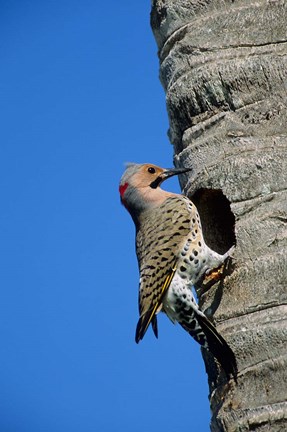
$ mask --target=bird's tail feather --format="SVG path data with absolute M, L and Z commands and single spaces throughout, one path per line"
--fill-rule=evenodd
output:
M 196 313 L 195 319 L 189 322 L 182 322 L 180 323 L 183 328 L 201 345 L 209 350 L 219 362 L 228 377 L 232 376 L 237 383 L 237 376 L 238 370 L 235 356 L 232 350 L 227 343 L 223 337 L 221 336 L 213 325 L 203 313 Z

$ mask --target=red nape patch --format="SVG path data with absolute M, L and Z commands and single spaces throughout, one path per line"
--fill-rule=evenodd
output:
M 120 195 L 122 198 L 128 186 L 128 183 L 123 184 L 125 185 L 120 185 L 119 188 Z

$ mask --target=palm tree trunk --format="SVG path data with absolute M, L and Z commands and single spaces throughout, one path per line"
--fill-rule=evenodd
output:
M 209 379 L 212 415 L 211 431 L 287 431 L 287 186 L 287 4 L 279 0 L 259 0 L 255 2 L 239 0 L 153 0 L 151 22 L 159 50 L 161 81 L 166 91 L 167 107 L 170 122 L 169 137 L 174 146 L 174 158 L 176 166 L 193 166 L 190 181 L 182 185 L 185 193 L 193 199 L 199 210 L 207 243 L 218 252 L 225 252 L 232 244 L 236 243 L 232 268 L 223 285 L 217 284 L 200 296 L 200 303 L 207 313 L 212 312 L 217 327 L 233 349 L 237 358 L 239 370 L 238 385 L 224 383 L 212 358 L 204 354 Z

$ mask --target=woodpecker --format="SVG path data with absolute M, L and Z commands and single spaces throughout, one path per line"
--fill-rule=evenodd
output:
M 196 208 L 192 201 L 185 196 L 165 191 L 159 186 L 168 178 L 190 171 L 190 168 L 164 169 L 152 164 L 143 164 L 129 163 L 120 181 L 119 189 L 121 201 L 131 215 L 136 228 L 136 250 L 138 261 L 140 277 L 139 286 L 139 313 L 140 317 L 137 325 L 135 339 L 137 343 L 143 338 L 150 324 L 156 337 L 158 337 L 157 320 L 156 315 L 161 311 L 165 313 L 173 323 L 177 322 L 203 347 L 209 350 L 220 363 L 228 378 L 232 375 L 236 381 L 237 371 L 236 359 L 233 352 L 227 343 L 206 316 L 199 308 L 192 291 L 193 286 L 208 272 L 221 266 L 230 255 L 233 247 L 222 256 L 209 248 L 205 243 L 202 232 L 200 218 Z

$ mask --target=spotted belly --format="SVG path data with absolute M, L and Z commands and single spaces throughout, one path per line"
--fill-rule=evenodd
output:
M 178 322 L 185 330 L 189 332 L 200 345 L 207 347 L 207 342 L 204 334 L 198 320 L 198 315 L 205 316 L 199 309 L 192 291 L 192 285 L 188 284 L 184 278 L 183 280 L 179 273 L 176 273 L 168 290 L 163 300 L 163 310 L 171 320 L 173 323 Z

